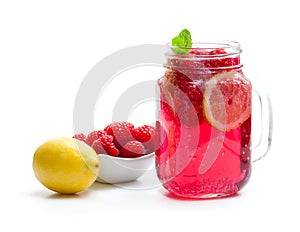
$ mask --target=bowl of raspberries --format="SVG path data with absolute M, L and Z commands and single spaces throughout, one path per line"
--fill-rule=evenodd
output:
M 155 128 L 149 125 L 140 126 L 135 128 L 133 124 L 128 122 L 113 122 L 108 125 L 102 130 L 96 130 L 87 134 L 81 133 L 75 134 L 73 138 L 84 142 L 93 148 L 98 155 L 100 162 L 100 172 L 99 170 L 97 181 L 104 183 L 109 183 L 114 184 L 131 181 L 135 180 L 142 176 L 149 167 L 154 164 L 155 136 Z

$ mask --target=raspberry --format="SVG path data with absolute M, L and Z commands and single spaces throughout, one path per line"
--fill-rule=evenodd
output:
M 198 123 L 198 119 L 204 118 L 202 116 L 202 111 L 203 91 L 205 87 L 205 81 L 201 80 L 192 80 L 187 77 L 184 79 L 182 74 L 177 71 L 173 71 L 174 78 L 170 78 L 166 82 L 171 83 L 165 91 L 169 93 L 169 97 L 174 106 L 175 114 L 180 117 L 180 120 L 185 122 L 185 124 L 189 126 L 195 125 Z M 162 104 L 162 110 L 164 111 L 164 115 L 167 115 L 165 120 L 171 120 L 179 122 L 176 117 L 172 117 L 172 108 L 166 104 Z M 177 78 L 177 74 L 179 77 L 181 78 Z
M 218 57 L 218 55 L 226 55 L 227 54 L 225 50 L 221 48 L 217 49 L 215 49 L 209 52 L 209 55 L 212 56 L 216 56 L 215 59 L 208 60 L 204 61 L 204 65 L 208 68 L 215 68 L 224 67 L 228 67 L 240 64 L 239 57 L 231 58 L 233 57 L 227 58 L 229 57 L 225 58 L 221 56 Z M 227 71 L 229 70 L 224 70 Z
M 90 145 L 91 146 L 95 140 L 96 140 L 104 136 L 107 136 L 107 133 L 105 131 L 101 130 L 96 130 L 98 131 L 94 131 L 89 134 L 88 135 L 86 139 L 86 143 Z M 113 139 L 111 136 L 111 141 L 113 141 Z
M 104 130 L 107 134 L 113 136 L 113 141 L 116 145 L 119 149 L 120 148 L 123 146 L 129 141 L 133 139 L 132 136 L 131 132 L 132 132 L 134 128 L 133 124 L 132 124 L 128 122 L 116 122 L 108 125 Z
M 132 134 L 135 139 L 140 142 L 146 142 L 150 140 L 153 137 L 155 128 L 149 125 L 142 125 L 144 126 L 137 127 L 137 128 L 133 130 Z
M 82 133 L 78 133 L 80 134 L 75 134 L 72 138 L 82 141 L 86 143 L 86 135 Z
M 166 79 L 164 83 L 164 87 L 163 85 L 162 88 L 166 89 L 164 90 L 175 96 L 173 100 L 185 98 L 187 97 L 192 100 L 202 100 L 202 91 L 204 90 L 205 84 L 205 80 L 201 79 L 194 80 L 185 75 L 179 71 L 177 70 L 173 70 L 171 74 L 169 71 L 166 75 Z
M 191 49 L 189 54 L 193 56 L 194 57 L 202 56 L 206 56 L 210 55 L 210 51 L 206 51 L 208 50 L 201 48 L 203 49 L 199 48 L 195 48 Z
M 227 54 L 225 50 L 222 48 L 217 48 L 219 49 L 215 49 L 209 52 L 209 55 L 218 55 Z
M 103 135 L 101 138 L 97 139 L 93 142 L 92 147 L 96 152 L 98 154 L 107 154 L 113 156 L 118 156 L 119 154 L 119 150 L 117 149 L 112 141 L 112 136 L 108 135 Z
M 126 143 L 124 147 L 122 147 L 120 153 L 121 151 L 121 156 L 125 158 L 136 158 L 144 155 L 145 153 L 145 149 L 142 143 L 137 141 L 130 141 Z
M 143 126 L 137 127 L 137 128 L 133 130 L 132 134 L 134 138 L 138 141 L 143 143 L 146 153 L 150 153 L 154 151 L 154 142 L 155 132 L 155 128 L 149 125 L 145 125 Z
M 178 88 L 174 88 L 174 93 L 176 97 L 180 97 L 181 100 L 187 97 L 191 100 L 197 100 L 202 101 L 202 90 L 204 85 L 201 81 L 195 82 L 197 81 L 178 82 L 178 81 L 173 84 L 179 87 Z M 181 97 L 179 96 L 182 95 Z

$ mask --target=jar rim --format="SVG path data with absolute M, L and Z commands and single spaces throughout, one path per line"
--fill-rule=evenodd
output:
M 215 60 L 230 58 L 239 58 L 242 51 L 239 43 L 235 41 L 225 40 L 211 40 L 209 41 L 193 42 L 191 48 L 175 46 L 171 45 L 170 42 L 166 44 L 167 48 L 167 52 L 165 54 L 167 58 L 167 63 L 163 66 L 166 68 L 190 69 L 201 70 L 207 70 L 208 68 L 204 65 L 203 67 L 201 66 L 202 62 L 207 61 L 209 62 Z M 241 69 L 244 65 L 239 62 L 236 64 L 232 64 L 226 63 L 226 65 L 221 67 L 210 67 L 209 66 L 209 70 L 226 70 L 230 69 L 237 70 Z M 181 61 L 186 61 L 191 62 L 197 62 L 198 66 L 190 65 L 189 67 L 181 66 Z M 223 49 L 225 52 L 213 52 L 218 49 Z
M 240 44 L 239 42 L 228 40 L 208 40 L 210 41 L 205 41 L 193 42 L 191 47 L 173 46 L 170 42 L 166 43 L 168 50 L 166 54 L 168 56 L 173 56 L 178 57 L 185 56 L 192 51 L 200 51 L 198 50 L 205 52 L 200 55 L 196 55 L 196 56 L 203 57 L 214 57 L 214 58 L 218 57 L 222 57 L 230 55 L 239 54 L 242 52 Z M 226 52 L 226 54 L 211 54 L 205 53 L 206 51 L 210 52 L 208 51 L 216 50 L 217 49 L 224 49 Z M 188 51 L 187 52 L 180 54 L 174 53 L 175 49 L 180 49 Z
M 174 46 L 169 42 L 166 43 L 167 47 L 172 48 L 177 48 L 194 49 L 208 49 L 227 48 L 233 48 L 240 49 L 240 43 L 236 42 L 237 41 L 225 40 L 211 40 L 205 41 L 206 40 L 202 41 L 192 42 L 192 47 Z

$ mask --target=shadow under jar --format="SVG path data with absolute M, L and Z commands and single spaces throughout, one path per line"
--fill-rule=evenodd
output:
M 244 76 L 240 62 L 241 49 L 238 43 L 231 41 L 221 41 L 219 42 L 206 42 L 194 43 L 192 48 L 180 48 L 167 45 L 168 49 L 166 55 L 167 61 L 165 65 L 166 71 L 163 77 L 158 80 L 159 90 L 159 96 L 158 119 L 156 125 L 158 136 L 158 145 L 156 151 L 156 168 L 158 177 L 164 187 L 170 192 L 178 196 L 192 198 L 212 198 L 233 195 L 243 188 L 248 181 L 251 170 L 250 150 L 251 126 L 251 111 L 252 87 L 250 81 Z

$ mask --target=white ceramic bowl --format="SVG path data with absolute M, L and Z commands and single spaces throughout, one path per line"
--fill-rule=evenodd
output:
M 154 164 L 154 153 L 152 153 L 136 158 L 125 158 L 115 157 L 104 154 L 98 154 L 100 161 L 100 168 L 97 180 L 98 182 L 115 184 L 125 182 L 132 181 L 137 179 L 141 176 L 148 170 L 150 166 Z

